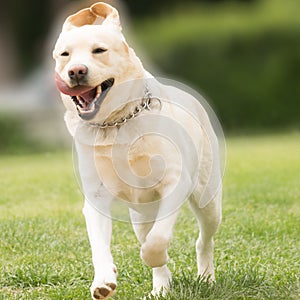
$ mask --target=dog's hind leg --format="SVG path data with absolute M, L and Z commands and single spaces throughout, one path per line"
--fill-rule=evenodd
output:
M 196 200 L 193 196 L 190 199 L 190 205 L 197 219 L 199 226 L 200 231 L 199 236 L 196 243 L 197 263 L 198 269 L 198 275 L 204 279 L 210 281 L 214 281 L 215 279 L 213 258 L 214 254 L 214 244 L 213 237 L 217 230 L 221 222 L 221 189 L 214 198 L 204 208 L 200 208 Z

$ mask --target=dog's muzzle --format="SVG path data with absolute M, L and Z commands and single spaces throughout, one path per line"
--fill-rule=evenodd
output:
M 85 120 L 89 120 L 93 119 L 98 112 L 102 103 L 110 89 L 114 83 L 114 78 L 110 78 L 104 81 L 99 85 L 95 87 L 84 85 L 77 85 L 73 87 L 69 87 L 61 78 L 56 72 L 56 84 L 59 90 L 63 93 L 70 96 L 77 108 L 78 114 L 81 118 Z

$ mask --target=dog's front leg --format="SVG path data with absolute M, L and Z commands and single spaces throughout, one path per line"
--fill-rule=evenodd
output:
M 185 175 L 186 181 L 183 181 L 183 186 L 186 188 L 176 189 L 173 184 L 165 186 L 165 190 L 161 193 L 167 197 L 161 197 L 160 203 L 153 226 L 145 238 L 141 248 L 141 258 L 147 265 L 153 268 L 153 286 L 152 295 L 158 295 L 160 294 L 165 295 L 168 291 L 172 277 L 169 268 L 166 266 L 169 258 L 168 253 L 168 248 L 173 236 L 173 230 L 179 211 L 179 207 L 182 205 L 183 201 L 186 197 L 188 189 L 186 187 L 190 185 L 189 177 Z M 178 178 L 177 176 L 172 182 L 177 182 Z M 176 171 L 172 173 L 176 175 Z
M 85 200 L 85 205 L 83 211 L 86 221 L 87 229 L 92 251 L 92 257 L 95 274 L 91 289 L 93 299 L 107 299 L 113 294 L 116 288 L 117 271 L 115 266 L 113 263 L 113 259 L 110 250 L 111 230 L 111 220 L 110 218 L 99 213 L 89 202 L 89 200 Z
M 142 246 L 141 249 L 141 257 L 145 264 L 152 267 L 153 275 L 153 289 L 151 293 L 154 296 L 161 294 L 165 295 L 169 288 L 172 277 L 171 273 L 167 265 L 168 256 L 167 249 L 172 237 L 173 227 L 177 216 L 177 212 L 161 220 L 150 222 L 146 216 L 130 209 L 130 214 L 134 230 Z
M 149 266 L 153 268 L 153 286 L 152 295 L 166 294 L 169 288 L 172 277 L 169 269 L 167 266 L 168 258 L 168 247 L 171 241 L 173 233 L 173 229 L 178 213 L 179 212 L 175 212 L 161 220 L 156 220 L 146 238 L 141 248 L 141 257 L 144 262 Z
M 117 273 L 110 250 L 110 246 L 112 229 L 112 221 L 110 217 L 110 205 L 112 197 L 103 186 L 99 178 L 96 168 L 94 158 L 94 152 L 92 147 L 85 146 L 78 144 L 76 145 L 78 156 L 79 171 L 81 178 L 83 191 L 85 195 L 85 203 L 83 211 L 86 221 L 87 230 L 90 242 L 92 253 L 92 257 L 95 273 L 93 282 L 91 286 L 91 292 L 93 299 L 107 299 L 114 293 L 116 286 Z

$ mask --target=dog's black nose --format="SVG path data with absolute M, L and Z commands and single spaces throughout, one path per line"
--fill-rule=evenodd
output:
M 71 66 L 68 71 L 68 74 L 70 79 L 78 81 L 86 76 L 88 72 L 88 67 L 82 64 L 77 64 L 72 66 Z

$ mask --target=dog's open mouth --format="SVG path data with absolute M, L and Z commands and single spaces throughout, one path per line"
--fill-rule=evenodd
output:
M 113 86 L 114 82 L 114 78 L 109 78 L 96 87 L 84 92 L 77 95 L 71 95 L 71 97 L 76 106 L 78 113 L 81 118 L 85 120 L 89 120 L 93 118 L 97 113 L 99 110 L 100 106 L 107 94 L 111 87 Z

